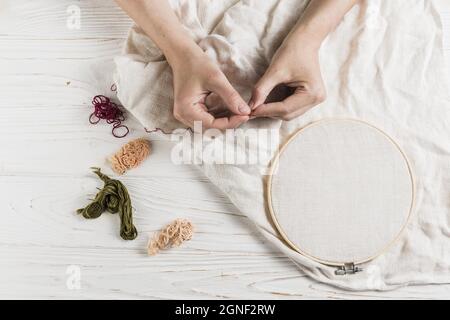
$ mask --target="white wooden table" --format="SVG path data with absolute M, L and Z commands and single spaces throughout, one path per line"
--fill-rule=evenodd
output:
M 358 293 L 347 292 L 314 282 L 300 273 L 292 263 L 263 240 L 245 217 L 193 167 L 172 165 L 169 158 L 170 144 L 153 135 L 154 154 L 143 166 L 122 178 L 133 198 L 135 210 L 135 223 L 141 235 L 134 241 L 123 241 L 118 235 L 119 217 L 107 213 L 96 220 L 85 220 L 75 214 L 75 209 L 83 206 L 101 184 L 88 169 L 92 166 L 108 167 L 104 160 L 127 140 L 145 135 L 139 124 L 130 119 L 132 133 L 124 141 L 113 138 L 107 125 L 92 126 L 87 121 L 92 96 L 98 93 L 91 69 L 93 65 L 108 61 L 119 52 L 131 22 L 111 0 L 70 1 L 66 0 L 0 0 L 0 298 L 58 298 L 62 299 L 157 298 L 194 298 L 300 299 L 321 298 L 341 299 L 364 298 L 450 298 L 450 286 L 432 286 L 410 287 L 383 293 L 372 292 Z M 194 239 L 182 247 L 170 250 L 154 257 L 147 257 L 145 249 L 148 235 L 177 217 L 188 217 L 198 226 Z M 80 30 L 67 28 L 67 7 L 77 4 L 81 10 L 81 26 Z M 450 11 L 445 20 L 450 21 Z

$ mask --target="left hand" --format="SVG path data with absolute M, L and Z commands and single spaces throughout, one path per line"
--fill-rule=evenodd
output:
M 177 59 L 172 59 L 171 62 L 174 78 L 174 106 L 173 113 L 175 118 L 189 127 L 193 128 L 196 121 L 201 122 L 204 129 L 214 128 L 224 130 L 238 127 L 248 121 L 251 110 L 241 96 L 233 87 L 215 62 L 211 61 L 206 54 L 202 52 L 190 55 L 187 51 L 183 51 Z M 224 103 L 226 113 L 221 114 L 217 114 L 208 110 L 208 106 L 216 106 L 211 104 L 209 97 L 213 95 L 217 97 Z
M 301 115 L 314 106 L 321 103 L 325 100 L 325 88 L 321 74 L 319 60 L 319 46 L 309 45 L 303 41 L 298 41 L 292 42 L 286 41 L 276 52 L 269 67 L 265 73 L 255 86 L 249 105 L 252 109 L 251 117 L 269 117 L 289 121 Z M 291 88 L 292 94 L 285 99 L 278 102 L 266 103 L 267 98 L 273 89 L 279 85 L 283 85 Z

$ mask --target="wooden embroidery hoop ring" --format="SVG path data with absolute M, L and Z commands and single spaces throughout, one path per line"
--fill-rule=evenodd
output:
M 367 122 L 362 120 L 350 118 L 328 118 L 316 121 L 304 127 L 299 129 L 284 143 L 275 156 L 270 166 L 268 179 L 266 186 L 268 206 L 271 218 L 277 230 L 285 242 L 293 249 L 308 258 L 325 265 L 334 266 L 342 266 L 350 262 L 355 265 L 368 262 L 376 258 L 384 253 L 396 242 L 397 242 L 405 230 L 411 218 L 415 205 L 416 198 L 415 187 L 415 181 L 412 169 L 409 161 L 405 153 L 393 139 L 382 130 Z M 361 260 L 353 261 L 328 261 L 312 255 L 305 252 L 294 244 L 285 233 L 279 223 L 273 208 L 272 191 L 272 184 L 274 173 L 279 163 L 280 158 L 285 150 L 294 139 L 299 136 L 305 131 L 313 127 L 331 121 L 346 121 L 355 122 L 366 125 L 375 130 L 386 138 L 399 151 L 407 166 L 411 184 L 411 202 L 407 216 L 403 225 L 395 237 L 376 253 L 369 257 Z

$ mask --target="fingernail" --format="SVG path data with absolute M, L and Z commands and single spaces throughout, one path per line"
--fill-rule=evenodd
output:
M 256 116 L 251 116 L 250 115 L 249 120 L 252 120 L 256 118 Z
M 238 109 L 241 113 L 248 114 L 252 111 L 251 110 L 248 106 L 244 105 L 240 106 L 239 105 Z
M 253 100 L 249 102 L 249 105 L 250 109 L 253 109 L 254 105 L 254 101 Z

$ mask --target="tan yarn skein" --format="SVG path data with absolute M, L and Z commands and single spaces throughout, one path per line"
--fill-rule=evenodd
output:
M 152 238 L 149 242 L 147 250 L 149 255 L 155 255 L 161 250 L 166 249 L 172 247 L 176 247 L 180 246 L 183 242 L 191 239 L 193 234 L 194 230 L 193 224 L 189 221 L 185 219 L 177 219 L 163 229 Z
M 114 172 L 121 175 L 125 173 L 129 169 L 135 168 L 141 164 L 149 155 L 151 150 L 151 146 L 150 141 L 143 138 L 139 138 L 131 141 L 121 147 L 121 149 L 109 159 L 111 163 L 111 167 Z

